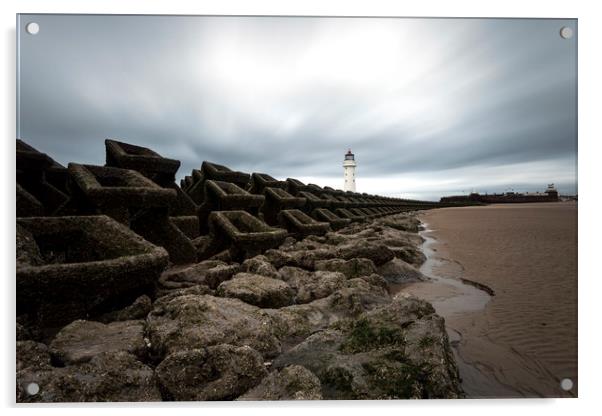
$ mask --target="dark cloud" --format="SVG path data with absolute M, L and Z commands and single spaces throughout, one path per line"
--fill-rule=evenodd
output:
M 474 188 L 490 192 L 508 189 L 540 190 L 549 182 L 555 182 L 562 192 L 576 192 L 576 37 L 566 41 L 558 35 L 562 25 L 577 29 L 575 20 L 485 19 L 372 19 L 96 16 L 21 15 L 19 136 L 62 162 L 104 163 L 104 138 L 112 137 L 149 147 L 166 156 L 182 160 L 180 178 L 208 159 L 242 170 L 269 173 L 277 177 L 299 177 L 322 185 L 341 186 L 343 152 L 352 147 L 357 159 L 359 191 L 430 198 Z M 23 24 L 34 20 L 41 26 L 39 35 L 25 35 Z

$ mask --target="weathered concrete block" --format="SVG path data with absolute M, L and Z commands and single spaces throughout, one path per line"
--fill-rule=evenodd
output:
M 16 186 L 16 216 L 19 217 L 44 216 L 44 208 L 42 204 L 36 197 L 31 194 L 17 183 Z
M 291 233 L 298 236 L 319 235 L 323 235 L 330 230 L 330 224 L 327 222 L 319 222 L 297 209 L 293 209 L 291 210 L 283 210 L 278 215 L 279 222 L 282 227 L 287 229 Z
M 297 196 L 299 192 L 304 191 L 310 191 L 311 188 L 306 185 L 302 182 L 296 179 L 292 178 L 288 178 L 286 179 L 287 187 L 286 191 L 295 196 Z
M 200 228 L 199 219 L 197 215 L 192 215 L 190 216 L 170 216 L 170 221 L 176 226 L 190 239 L 194 239 L 200 236 Z
M 192 184 L 187 188 L 187 192 L 194 202 L 200 205 L 204 200 L 205 181 L 210 180 L 233 183 L 243 189 L 248 189 L 250 179 L 250 175 L 242 172 L 234 171 L 225 166 L 205 161 L 201 165 L 201 170 L 192 170 Z
M 16 147 L 16 152 L 17 182 L 24 190 L 35 198 L 43 208 L 45 215 L 54 215 L 69 199 L 66 187 L 66 169 L 47 155 L 37 150 L 21 140 L 17 140 Z M 22 211 L 27 211 L 28 203 L 31 202 L 31 198 L 24 199 L 21 193 L 21 198 L 17 205 L 17 215 Z
M 340 208 L 335 211 L 337 215 L 341 216 L 340 217 L 349 219 L 353 222 L 360 222 L 365 220 L 365 216 L 356 214 L 345 208 Z
M 136 232 L 151 242 L 162 246 L 169 252 L 171 260 L 176 263 L 190 263 L 196 261 L 195 249 L 190 240 L 180 229 L 169 220 L 168 211 L 170 204 L 176 201 L 177 194 L 175 190 L 163 188 L 136 171 L 127 169 L 86 165 L 81 165 L 70 163 L 69 170 L 78 186 L 78 194 L 79 204 L 83 212 L 105 214 L 129 226 Z
M 322 198 L 309 191 L 299 191 L 297 196 L 305 198 L 306 202 L 304 206 L 304 211 L 309 213 L 318 208 L 330 208 L 332 205 L 332 201 Z
M 259 254 L 265 250 L 279 246 L 287 236 L 286 230 L 269 226 L 262 221 L 245 211 L 215 211 L 210 214 L 209 219 L 211 241 L 203 248 L 203 252 L 199 254 L 201 259 L 207 258 L 228 247 L 238 250 L 243 257 L 249 258 Z
M 249 192 L 253 194 L 263 194 L 266 188 L 277 188 L 285 190 L 287 189 L 287 185 L 286 181 L 280 181 L 276 179 L 269 175 L 261 173 L 253 173 L 251 176 L 251 181 L 250 185 Z
M 107 166 L 116 167 L 138 171 L 147 177 L 156 181 L 162 186 L 166 183 L 175 181 L 175 175 L 180 166 L 180 161 L 163 157 L 149 148 L 121 142 L 110 139 L 105 140 L 106 156 L 106 162 Z
M 203 234 L 208 231 L 208 222 L 209 214 L 213 211 L 244 210 L 257 215 L 259 208 L 264 202 L 264 195 L 254 195 L 241 188 L 235 184 L 227 182 L 208 180 L 205 182 L 204 201 L 199 208 L 198 213 L 200 229 Z
M 352 208 L 348 210 L 355 215 L 368 219 L 375 217 L 370 213 L 364 210 L 364 208 Z
M 42 324 L 57 325 L 67 323 L 75 319 L 101 313 L 117 306 L 129 304 L 137 297 L 146 293 L 151 293 L 160 274 L 167 264 L 168 256 L 164 249 L 153 245 L 124 226 L 106 216 L 86 216 L 82 217 L 37 217 L 17 219 L 17 234 L 21 228 L 34 237 L 42 263 L 23 261 L 17 263 L 16 284 L 17 314 L 26 313 L 35 315 Z
M 171 202 L 175 201 L 176 192 L 169 189 L 164 189 L 139 173 L 133 170 L 109 167 L 76 164 L 71 162 L 68 167 L 70 173 L 79 190 L 78 197 L 84 210 L 90 212 L 107 214 L 119 221 L 127 224 L 129 220 L 130 209 L 157 207 L 168 207 Z
M 278 225 L 278 214 L 283 210 L 304 207 L 306 200 L 301 197 L 295 197 L 283 189 L 269 187 L 264 189 L 265 201 L 262 207 L 262 212 L 266 223 L 270 225 Z
M 328 222 L 333 230 L 337 230 L 343 228 L 351 223 L 351 219 L 345 218 L 340 217 L 329 210 L 324 208 L 316 208 L 312 213 L 312 217 L 317 220 L 324 222 Z
M 121 142 L 115 140 L 105 139 L 106 155 L 106 165 L 108 166 L 134 170 L 142 174 L 156 183 L 161 187 L 175 190 L 177 195 L 176 199 L 170 205 L 170 215 L 175 216 L 196 215 L 197 206 L 181 188 L 176 185 L 175 180 L 175 175 L 180 165 L 180 161 L 163 157 L 149 148 L 143 147 Z

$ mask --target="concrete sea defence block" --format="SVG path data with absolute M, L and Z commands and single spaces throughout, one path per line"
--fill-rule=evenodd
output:
M 16 217 L 21 217 L 44 216 L 44 208 L 41 202 L 34 196 L 17 183 L 16 186 Z
M 330 208 L 332 205 L 332 201 L 322 198 L 318 196 L 312 192 L 306 191 L 301 191 L 297 193 L 297 196 L 302 197 L 306 199 L 306 203 L 304 207 L 304 210 L 309 213 L 318 208 Z
M 152 179 L 159 182 L 171 182 L 175 181 L 175 175 L 180 166 L 180 161 L 163 157 L 149 148 L 126 143 L 111 139 L 105 140 L 106 156 L 106 162 L 107 166 L 116 167 L 135 170 Z
M 270 225 L 278 225 L 278 215 L 282 210 L 289 209 L 300 208 L 304 206 L 306 202 L 306 199 L 301 197 L 295 197 L 283 189 L 268 187 L 264 189 L 265 201 L 261 209 L 265 222 Z
M 335 211 L 337 215 L 341 216 L 340 217 L 349 219 L 353 222 L 356 222 L 365 221 L 365 216 L 356 214 L 345 208 L 340 208 Z
M 297 209 L 293 209 L 289 210 L 283 210 L 278 215 L 279 222 L 283 228 L 285 228 L 292 234 L 300 237 L 304 237 L 310 235 L 323 235 L 330 230 L 330 224 L 327 222 L 319 222 Z
M 332 229 L 337 230 L 346 226 L 351 223 L 351 219 L 347 218 L 343 218 L 337 215 L 331 211 L 327 209 L 323 208 L 316 208 L 312 213 L 312 217 L 317 220 L 324 222 L 329 222 Z
M 21 140 L 17 140 L 16 147 L 16 152 L 17 182 L 23 189 L 37 200 L 42 207 L 45 215 L 53 215 L 68 201 L 69 197 L 66 185 L 66 180 L 67 176 L 66 169 L 44 153 L 42 153 Z M 17 215 L 21 212 L 27 212 L 31 197 L 17 201 Z M 20 203 L 26 204 L 20 208 Z
M 78 189 L 74 194 L 74 198 L 81 212 L 95 214 L 106 214 L 128 226 L 148 240 L 167 249 L 173 262 L 180 263 L 188 263 L 196 261 L 195 249 L 188 237 L 169 220 L 168 213 L 170 205 L 176 201 L 177 193 L 174 189 L 163 188 L 137 171 L 126 169 L 69 163 L 69 170 Z
M 200 229 L 202 234 L 208 233 L 208 217 L 212 211 L 243 210 L 247 211 L 257 216 L 260 207 L 264 201 L 264 196 L 251 194 L 233 183 L 221 181 L 205 180 L 204 200 L 198 209 L 198 213 Z
M 176 194 L 174 190 L 162 188 L 138 172 L 128 169 L 70 163 L 68 169 L 79 192 L 77 196 L 85 207 L 101 212 L 108 210 L 117 212 L 121 210 L 121 215 L 126 215 L 129 208 L 150 207 L 168 207 L 171 202 L 175 201 Z M 125 223 L 126 218 L 115 218 Z
M 82 216 L 78 217 L 37 217 L 17 219 L 18 233 L 29 233 L 40 255 L 37 261 L 26 260 L 17 263 L 16 284 L 17 314 L 26 313 L 36 315 L 38 320 L 49 325 L 67 323 L 76 318 L 85 318 L 87 314 L 99 313 L 116 305 L 128 304 L 142 294 L 151 293 L 160 274 L 167 264 L 168 254 L 164 249 L 153 245 L 124 226 L 106 216 Z
M 174 216 L 195 215 L 197 207 L 190 197 L 175 183 L 175 175 L 180 166 L 180 161 L 163 157 L 149 148 L 144 147 L 109 139 L 105 140 L 106 154 L 106 166 L 135 170 L 153 181 L 161 187 L 175 190 L 177 195 L 176 199 L 170 206 L 170 215 Z
M 200 170 L 193 169 L 192 174 L 192 183 L 186 188 L 186 192 L 196 204 L 201 204 L 204 200 L 205 181 L 210 180 L 226 182 L 232 183 L 245 190 L 248 188 L 250 180 L 250 174 L 232 170 L 225 166 L 210 162 L 204 160 Z
M 261 173 L 253 173 L 251 176 L 251 180 L 249 190 L 250 193 L 255 194 L 263 194 L 266 188 L 277 188 L 285 190 L 287 189 L 287 183 L 284 181 L 280 181 L 267 174 Z
M 260 254 L 267 249 L 278 247 L 284 240 L 288 234 L 286 230 L 269 226 L 264 222 L 245 211 L 239 210 L 235 211 L 214 211 L 209 214 L 209 235 L 198 250 L 199 261 L 205 259 L 225 249 L 232 248 L 241 258 L 250 258 Z
M 297 196 L 299 192 L 304 191 L 310 191 L 311 189 L 309 186 L 298 180 L 293 178 L 287 178 L 286 181 L 287 187 L 286 191 L 295 196 Z

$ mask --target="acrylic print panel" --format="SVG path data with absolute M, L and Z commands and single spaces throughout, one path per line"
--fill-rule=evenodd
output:
M 573 19 L 482 19 L 60 15 L 18 15 L 17 228 L 16 302 L 17 306 L 17 402 L 271 400 L 544 397 L 577 397 L 577 262 L 576 95 L 577 21 Z

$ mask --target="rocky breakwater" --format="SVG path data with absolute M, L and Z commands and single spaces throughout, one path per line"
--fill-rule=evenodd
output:
M 423 260 L 419 249 L 418 222 L 410 212 L 353 224 L 322 236 L 310 236 L 300 240 L 289 237 L 279 247 L 240 262 L 210 259 L 188 266 L 172 266 L 161 274 L 155 299 L 143 294 L 126 308 L 110 311 L 89 320 L 76 320 L 63 327 L 52 337 L 46 338 L 24 324 L 18 324 L 17 359 L 17 401 L 106 401 L 353 399 L 448 398 L 462 397 L 458 374 L 442 320 L 427 302 L 408 296 L 390 298 L 387 282 L 424 278 L 417 269 Z M 40 388 L 36 395 L 27 393 L 33 382 Z
M 266 174 L 237 172 L 208 161 L 177 185 L 174 178 L 180 161 L 165 158 L 149 149 L 107 139 L 107 166 L 69 164 L 67 169 L 23 142 L 17 142 L 17 297 L 16 394 L 18 402 L 346 399 L 452 398 L 464 397 L 443 321 L 428 302 L 409 296 L 390 297 L 389 284 L 426 279 L 417 269 L 424 260 L 415 211 L 440 206 L 432 203 L 345 192 L 289 179 L 281 182 Z

